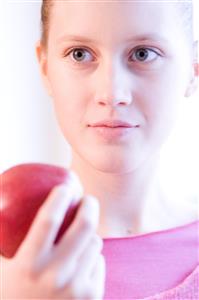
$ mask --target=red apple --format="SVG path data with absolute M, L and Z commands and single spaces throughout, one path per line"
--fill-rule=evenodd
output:
M 62 183 L 67 183 L 70 177 L 69 175 L 70 171 L 64 168 L 52 165 L 39 163 L 25 163 L 27 164 L 22 164 L 12 167 L 1 174 L 1 202 L 0 211 L 1 215 L 0 222 L 0 254 L 8 258 L 10 258 L 14 256 L 18 248 L 24 239 L 35 217 L 38 210 L 47 197 L 53 187 Z M 71 205 L 67 211 L 63 222 L 60 228 L 54 243 L 58 242 L 65 231 L 69 226 L 74 218 L 80 203 L 81 192 L 79 190 L 79 195 L 73 199 L 71 199 Z

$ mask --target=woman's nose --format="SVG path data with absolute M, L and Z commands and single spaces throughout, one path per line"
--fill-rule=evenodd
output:
M 100 72 L 96 75 L 95 82 L 97 82 L 97 87 L 95 83 L 95 103 L 102 106 L 108 105 L 114 107 L 119 105 L 122 106 L 129 105 L 133 102 L 132 96 L 133 98 L 132 91 L 132 75 L 126 67 L 122 66 L 118 63 L 117 65 L 111 67 L 111 69 L 109 64 L 109 66 L 105 66 L 98 71 Z

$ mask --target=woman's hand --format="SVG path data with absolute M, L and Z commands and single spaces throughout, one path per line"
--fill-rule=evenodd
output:
M 41 299 L 99 299 L 103 298 L 105 278 L 105 262 L 101 252 L 103 244 L 101 239 L 96 233 L 99 216 L 99 206 L 98 202 L 94 197 L 88 196 L 84 197 L 74 220 L 57 245 L 53 243 L 64 218 L 65 213 L 70 204 L 71 198 L 70 187 L 63 185 L 54 188 L 40 209 L 31 227 L 27 236 L 21 245 L 16 254 L 12 259 L 6 259 L 1 256 L 2 266 L 2 293 L 3 299 L 13 298 L 24 299 L 38 298 Z

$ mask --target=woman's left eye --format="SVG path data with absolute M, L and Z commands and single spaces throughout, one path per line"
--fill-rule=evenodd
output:
M 74 63 L 80 63 L 86 61 L 85 58 L 88 58 L 90 54 L 91 58 L 92 56 L 89 51 L 85 50 L 87 49 L 79 48 L 75 48 L 73 49 L 66 55 L 65 56 L 65 57 L 70 55 L 71 53 L 72 55 L 72 59 Z M 89 62 L 90 59 L 88 59 Z M 91 59 L 92 61 L 92 57 Z
M 159 56 L 160 56 L 160 54 L 154 50 L 147 48 L 139 48 L 134 51 L 132 56 L 131 56 L 133 61 L 146 62 L 150 62 L 154 60 Z

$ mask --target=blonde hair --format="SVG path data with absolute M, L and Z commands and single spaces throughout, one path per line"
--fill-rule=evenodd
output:
M 52 11 L 53 1 L 55 0 L 42 0 L 41 13 L 41 40 L 42 44 L 46 49 L 47 45 L 48 37 L 50 22 L 50 16 Z

